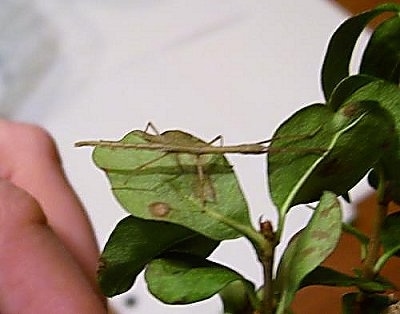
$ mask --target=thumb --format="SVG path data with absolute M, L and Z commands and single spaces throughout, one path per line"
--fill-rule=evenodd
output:
M 81 269 L 47 224 L 46 218 L 37 202 L 26 192 L 18 188 L 7 181 L 0 179 L 0 314 L 27 313 L 107 313 L 101 299 L 96 293 Z

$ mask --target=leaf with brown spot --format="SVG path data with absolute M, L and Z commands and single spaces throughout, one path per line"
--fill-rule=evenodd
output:
M 317 104 L 303 108 L 294 114 L 279 127 L 273 136 L 274 140 L 271 145 L 271 150 L 268 156 L 268 180 L 271 197 L 274 203 L 278 207 L 281 220 L 292 206 L 317 201 L 324 191 L 331 191 L 338 195 L 344 195 L 364 177 L 386 151 L 381 148 L 386 143 L 391 143 L 393 136 L 394 121 L 387 111 L 381 108 L 378 103 L 360 100 L 349 103 L 335 111 L 325 105 Z M 294 140 L 289 136 L 295 134 L 312 134 L 314 135 Z M 309 149 L 318 148 L 325 149 L 325 153 L 316 153 Z
M 234 171 L 232 167 L 224 156 L 220 154 L 167 153 L 161 149 L 155 150 L 138 149 L 128 146 L 141 144 L 156 145 L 180 145 L 186 147 L 206 147 L 211 145 L 190 134 L 176 130 L 171 130 L 157 135 L 153 135 L 139 130 L 135 130 L 127 134 L 120 141 L 114 142 L 120 146 L 97 145 L 93 153 L 93 158 L 97 166 L 106 172 L 112 188 L 113 194 L 124 209 L 134 216 L 149 220 L 162 220 L 183 226 L 216 240 L 230 239 L 242 236 L 242 234 L 216 217 L 224 217 L 235 223 L 251 227 L 247 204 Z
M 277 275 L 277 291 L 280 295 L 280 302 L 278 306 L 277 314 L 285 313 L 286 310 L 290 305 L 296 292 L 300 287 L 302 280 L 328 257 L 335 248 L 340 236 L 342 219 L 340 205 L 335 194 L 329 192 L 325 192 L 310 221 L 307 226 L 294 236 L 285 251 L 279 265 Z
M 316 230 L 312 232 L 312 238 L 316 240 L 322 240 L 326 239 L 330 237 L 330 233 L 326 231 L 318 230 Z
M 152 215 L 155 217 L 164 217 L 168 215 L 171 210 L 169 204 L 162 202 L 152 202 L 148 207 L 151 214 Z

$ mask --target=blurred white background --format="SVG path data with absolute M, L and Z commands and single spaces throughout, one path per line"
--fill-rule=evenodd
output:
M 160 130 L 179 128 L 206 140 L 222 134 L 227 144 L 257 141 L 270 138 L 275 128 L 292 113 L 302 106 L 323 100 L 319 85 L 319 71 L 327 42 L 332 32 L 345 17 L 344 13 L 327 0 L 290 1 L 254 0 L 168 0 L 123 0 L 105 1 L 83 0 L 0 0 L 0 111 L 6 117 L 40 124 L 52 133 L 59 146 L 67 174 L 86 206 L 95 228 L 100 245 L 103 246 L 108 236 L 119 219 L 126 215 L 112 197 L 106 177 L 91 163 L 91 149 L 73 148 L 74 142 L 85 139 L 118 139 L 132 129 L 141 129 L 151 120 Z M 239 176 L 250 206 L 252 218 L 255 224 L 261 216 L 276 221 L 274 208 L 268 198 L 265 175 L 265 157 L 229 156 Z M 148 294 L 141 278 L 129 293 L 111 300 L 118 313 L 188 313 L 188 308 L 163 306 Z M 256 282 L 260 282 L 260 271 L 254 254 L 245 240 L 235 240 L 224 244 L 212 255 L 212 259 L 231 266 Z M 291 212 L 286 238 L 304 225 L 309 216 L 309 211 L 303 207 Z M 194 305 L 190 313 L 219 313 L 221 309 L 217 297 Z M 132 308 L 126 306 L 131 295 L 136 299 Z

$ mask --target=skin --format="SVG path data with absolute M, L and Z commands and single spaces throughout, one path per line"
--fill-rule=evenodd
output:
M 105 303 L 97 288 L 95 279 L 97 263 L 99 253 L 93 231 L 87 216 L 79 200 L 65 177 L 55 143 L 47 132 L 36 126 L 0 120 L 0 310 L 0 314 L 33 313 L 107 313 Z

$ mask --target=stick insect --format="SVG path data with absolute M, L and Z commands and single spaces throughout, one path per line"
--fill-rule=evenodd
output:
M 176 155 L 176 163 L 179 168 L 183 169 L 180 162 L 179 155 L 184 154 L 193 155 L 195 159 L 195 163 L 198 181 L 198 197 L 204 207 L 208 201 L 216 199 L 215 190 L 209 176 L 205 170 L 203 156 L 208 155 L 241 154 L 250 154 L 257 155 L 269 153 L 276 151 L 294 151 L 289 147 L 283 147 L 275 148 L 267 145 L 271 142 L 280 138 L 275 138 L 248 144 L 244 144 L 223 146 L 223 136 L 218 136 L 209 142 L 206 142 L 185 132 L 176 130 L 171 130 L 159 133 L 152 123 L 148 123 L 144 131 L 139 131 L 140 136 L 145 141 L 142 143 L 129 143 L 118 141 L 109 141 L 105 140 L 93 141 L 80 141 L 75 144 L 76 147 L 88 146 L 105 147 L 119 149 L 126 149 L 145 150 L 162 152 L 163 154 L 144 163 L 134 170 L 141 170 L 149 166 L 171 154 Z M 325 153 L 324 149 L 305 148 L 305 150 L 315 153 Z M 303 138 L 313 136 L 316 132 L 306 136 L 295 135 L 293 139 Z M 220 140 L 220 146 L 213 145 Z M 154 134 L 149 133 L 150 129 Z

